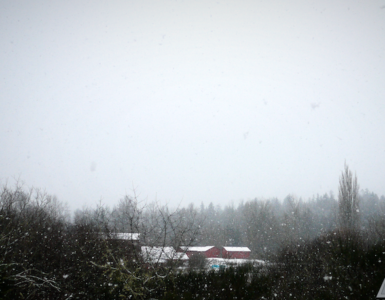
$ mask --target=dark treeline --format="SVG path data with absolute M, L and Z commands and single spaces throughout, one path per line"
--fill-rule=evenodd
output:
M 331 194 L 318 195 L 306 201 L 290 195 L 281 201 L 277 199 L 256 199 L 222 207 L 211 204 L 173 209 L 155 203 L 151 204 L 141 202 L 135 197 L 125 197 L 113 208 L 99 204 L 96 208 L 79 210 L 71 217 L 66 209 L 56 198 L 32 189 L 27 191 L 19 186 L 12 188 L 4 185 L 0 192 L 0 299 L 246 299 L 361 299 L 374 298 L 385 276 L 385 217 L 385 198 L 365 190 L 359 194 L 359 207 L 354 208 L 356 221 L 354 228 L 342 227 L 340 201 Z M 203 272 L 193 268 L 181 270 L 178 261 L 166 264 L 144 261 L 136 245 L 118 244 L 112 237 L 115 232 L 140 233 L 141 245 L 162 247 L 169 246 L 176 248 L 183 245 L 248 246 L 252 251 L 252 258 L 265 260 L 266 264 L 258 266 L 248 265 L 239 268 L 230 268 L 218 271 Z
M 294 242 L 308 241 L 334 230 L 338 228 L 338 200 L 331 194 L 318 195 L 306 201 L 291 195 L 287 196 L 282 202 L 277 199 L 270 199 L 262 200 L 258 199 L 242 202 L 237 206 L 231 205 L 223 208 L 209 204 L 206 208 L 203 204 L 197 211 L 203 221 L 201 233 L 197 242 L 204 245 L 229 246 L 246 246 L 251 249 L 253 258 L 268 259 L 277 254 L 278 250 L 285 246 Z M 359 212 L 361 229 L 369 233 L 366 237 L 375 240 L 381 238 L 381 226 L 385 213 L 385 196 L 380 197 L 366 190 L 361 192 Z

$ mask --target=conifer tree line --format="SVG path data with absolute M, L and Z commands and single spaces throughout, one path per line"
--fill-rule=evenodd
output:
M 346 164 L 340 178 L 338 198 L 331 193 L 316 196 L 306 200 L 289 195 L 283 199 L 253 199 L 222 207 L 211 203 L 174 208 L 156 203 L 145 203 L 133 195 L 124 197 L 112 208 L 100 203 L 95 207 L 75 211 L 73 216 L 57 198 L 35 189 L 26 189 L 19 185 L 12 187 L 5 185 L 0 190 L 0 299 L 310 299 L 353 299 L 374 298 L 385 275 L 385 198 L 367 190 L 359 190 L 357 179 Z M 223 246 L 246 246 L 250 248 L 252 258 L 264 260 L 264 265 L 245 265 L 239 268 L 230 268 L 218 271 L 203 271 L 196 268 L 183 269 L 178 259 L 165 265 L 157 261 L 145 262 L 137 246 L 122 246 L 111 238 L 114 233 L 129 233 L 140 233 L 140 243 L 147 246 L 174 247 L 198 245 Z

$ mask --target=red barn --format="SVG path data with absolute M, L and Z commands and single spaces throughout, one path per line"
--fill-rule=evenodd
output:
M 205 246 L 203 247 L 199 246 L 187 247 L 181 246 L 179 250 L 178 248 L 178 252 L 185 252 L 188 257 L 190 258 L 192 255 L 196 254 L 200 254 L 206 257 L 207 258 L 215 258 L 220 257 L 220 249 L 214 246 Z
M 250 256 L 251 250 L 247 247 L 223 247 L 222 253 L 222 257 L 224 258 L 231 259 L 248 259 Z

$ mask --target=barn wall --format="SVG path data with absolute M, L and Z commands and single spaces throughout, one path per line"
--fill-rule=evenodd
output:
M 229 252 L 224 249 L 223 250 L 223 258 L 232 259 L 248 259 L 250 256 L 250 252 L 246 252 L 236 251 L 232 252 L 232 251 Z
M 205 252 L 187 251 L 186 250 L 186 255 L 190 258 L 193 254 L 197 254 L 198 253 L 206 257 L 207 258 L 213 258 L 220 257 L 220 252 L 221 252 L 219 248 L 215 247 L 213 247 Z
M 210 249 L 204 253 L 207 258 L 215 258 L 220 257 L 220 249 L 216 247 L 214 247 Z
M 196 252 L 188 251 L 187 250 L 186 254 L 188 257 L 189 258 Z

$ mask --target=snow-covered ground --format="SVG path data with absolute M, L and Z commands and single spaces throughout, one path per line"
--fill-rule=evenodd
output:
M 208 268 L 212 268 L 214 269 L 224 267 L 236 266 L 240 266 L 245 264 L 262 265 L 266 263 L 262 260 L 254 259 L 234 259 L 214 258 L 207 258 L 207 264 Z
M 187 261 L 188 259 L 187 255 L 184 253 L 177 253 L 173 247 L 158 247 L 142 246 L 141 249 L 142 256 L 145 262 L 152 263 L 164 263 L 170 260 L 176 260 Z

